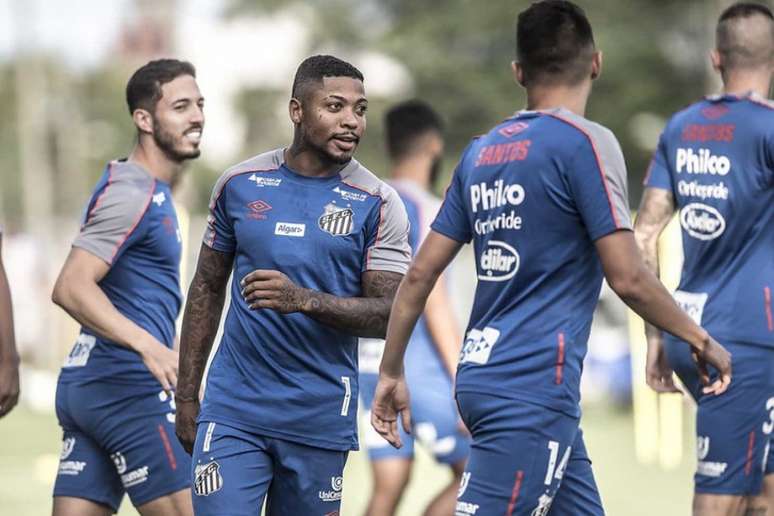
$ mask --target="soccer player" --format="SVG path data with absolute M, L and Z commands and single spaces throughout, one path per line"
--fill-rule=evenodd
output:
M 1 251 L 2 247 L 2 232 L 0 228 L 0 417 L 4 416 L 10 412 L 18 402 L 19 392 L 19 358 L 15 344 L 11 296 L 7 278 L 3 264 Z
M 367 101 L 361 71 L 334 56 L 307 57 L 297 69 L 288 110 L 295 132 L 290 146 L 263 153 L 227 170 L 214 187 L 206 232 L 185 309 L 181 341 L 177 436 L 193 455 L 194 507 L 197 515 L 257 515 L 265 498 L 268 515 L 338 514 L 342 495 L 342 473 L 349 450 L 357 449 L 357 336 L 383 338 L 395 291 L 410 262 L 407 213 L 395 191 L 352 158 L 366 127 Z M 233 268 L 231 300 L 220 343 L 209 370 L 204 397 L 200 408 L 198 394 L 205 364 L 218 328 L 227 282 Z
M 695 478 L 694 515 L 711 516 L 766 513 L 766 498 L 750 499 L 766 485 L 770 515 L 774 509 L 774 454 L 770 453 L 774 423 L 774 320 L 772 316 L 772 293 L 774 281 L 774 103 L 766 99 L 774 70 L 774 18 L 768 7 L 753 3 L 736 3 L 721 14 L 716 31 L 716 49 L 710 54 L 714 68 L 722 75 L 723 93 L 708 97 L 672 116 L 663 133 L 645 181 L 646 186 L 634 232 L 647 264 L 657 274 L 659 265 L 657 239 L 676 209 L 679 213 L 684 254 L 681 282 L 673 297 L 694 320 L 723 341 L 733 356 L 734 382 L 724 397 L 704 395 L 686 347 L 679 336 L 665 335 L 655 327 L 648 327 L 647 383 L 658 392 L 677 391 L 672 380 L 673 368 L 698 403 L 696 430 L 698 462 Z
M 433 499 L 423 513 L 428 516 L 453 514 L 457 491 L 469 449 L 469 437 L 461 426 L 453 394 L 452 379 L 455 373 L 461 342 L 449 296 L 442 280 L 436 286 L 409 342 L 406 379 L 415 394 L 412 400 L 413 425 L 412 434 L 400 434 L 405 446 L 396 450 L 368 425 L 366 444 L 373 474 L 373 488 L 366 514 L 370 516 L 388 516 L 394 513 L 409 480 L 413 459 L 414 436 L 438 462 L 449 466 L 453 474 L 451 482 Z M 390 109 L 385 118 L 388 151 L 391 159 L 391 184 L 398 192 L 406 208 L 410 222 L 409 243 L 413 250 L 417 250 L 440 206 L 440 200 L 430 192 L 438 177 L 444 145 L 440 118 L 427 103 L 415 100 L 402 103 Z M 361 339 L 360 344 L 360 395 L 364 406 L 370 408 L 377 379 L 378 366 L 384 344 L 382 339 Z
M 181 236 L 172 197 L 172 188 L 179 179 L 185 161 L 198 157 L 203 125 L 203 98 L 196 83 L 194 66 L 187 62 L 166 59 L 149 62 L 134 73 L 125 88 L 128 107 L 137 131 L 137 142 L 127 159 L 109 162 L 85 209 L 82 226 L 57 280 L 52 299 L 82 325 L 81 332 L 59 375 L 55 409 L 64 433 L 61 459 L 54 489 L 54 516 L 101 516 L 116 512 L 125 492 L 142 516 L 192 514 L 189 480 L 190 459 L 174 436 L 175 407 L 172 392 L 176 384 L 178 353 L 174 350 L 175 324 L 182 300 L 179 283 Z
M 372 412 L 372 425 L 394 445 L 402 445 L 396 428 L 399 414 L 405 429 L 410 426 L 410 406 L 402 360 L 407 340 L 436 279 L 463 244 L 473 239 L 478 283 L 456 379 L 456 395 L 463 421 L 472 434 L 471 454 L 459 490 L 455 515 L 602 515 L 603 510 L 579 426 L 579 383 L 593 311 L 598 299 L 603 273 L 614 291 L 644 318 L 687 341 L 703 367 L 709 362 L 721 371 L 705 388 L 708 392 L 723 393 L 731 379 L 728 353 L 678 307 L 656 277 L 643 264 L 630 229 L 624 158 L 611 131 L 583 117 L 592 82 L 601 71 L 601 54 L 596 50 L 590 25 L 583 11 L 572 2 L 548 0 L 534 3 L 519 15 L 516 36 L 516 60 L 511 66 L 516 80 L 527 89 L 527 107 L 472 142 L 462 155 L 440 211 L 398 291 L 392 312 Z

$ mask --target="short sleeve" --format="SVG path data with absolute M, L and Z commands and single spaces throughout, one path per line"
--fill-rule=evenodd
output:
M 409 224 L 407 213 L 404 204 L 396 192 L 390 188 L 383 188 L 380 200 L 380 206 L 375 215 L 375 223 L 368 225 L 368 231 L 366 247 L 366 257 L 362 270 L 377 270 L 395 272 L 401 274 L 406 274 L 411 260 L 411 249 L 408 242 Z
M 662 133 L 659 142 L 648 169 L 644 182 L 644 186 L 669 190 L 674 191 L 672 180 L 672 176 L 669 170 L 669 163 L 667 155 L 666 142 L 665 134 Z
M 140 224 L 148 209 L 155 187 L 155 181 L 150 180 L 144 183 L 140 183 L 129 180 L 117 179 L 109 182 L 104 188 L 93 196 L 80 231 L 73 243 L 73 247 L 81 248 L 96 256 L 111 266 L 134 242 L 141 239 L 144 233 L 144 225 Z
M 467 148 L 453 175 L 451 183 L 447 189 L 442 205 L 431 227 L 435 231 L 459 242 L 466 243 L 470 242 L 472 236 L 472 232 L 468 215 L 465 209 L 464 198 L 465 200 L 462 172 L 463 165 L 467 152 Z
M 210 201 L 206 228 L 203 243 L 214 250 L 226 253 L 233 253 L 236 247 L 235 237 L 232 220 L 227 211 L 227 188 L 230 177 L 224 176 L 214 186 Z
M 594 135 L 589 135 L 576 152 L 568 171 L 569 179 L 574 201 L 592 240 L 596 240 L 617 230 L 624 229 L 631 229 L 631 219 L 628 201 L 626 169 L 624 158 L 620 147 L 612 134 L 607 130 Z

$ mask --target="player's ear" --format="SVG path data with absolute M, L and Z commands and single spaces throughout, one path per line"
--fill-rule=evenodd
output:
M 524 74 L 523 67 L 515 60 L 511 62 L 511 68 L 513 77 L 515 82 L 519 85 L 523 87 L 525 86 L 524 81 Z
M 289 106 L 288 108 L 289 112 L 289 116 L 291 120 L 294 125 L 300 125 L 302 120 L 303 111 L 300 99 L 295 98 L 291 98 L 289 102 Z
M 153 120 L 152 116 L 150 112 L 141 108 L 139 108 L 134 110 L 132 114 L 132 118 L 135 125 L 140 132 L 149 134 L 153 134 Z
M 721 54 L 716 50 L 718 49 L 714 49 L 710 51 L 710 59 L 713 69 L 719 72 L 722 72 L 722 58 Z
M 603 55 L 601 51 L 595 51 L 592 58 L 591 77 L 592 80 L 596 79 L 600 76 L 602 71 Z

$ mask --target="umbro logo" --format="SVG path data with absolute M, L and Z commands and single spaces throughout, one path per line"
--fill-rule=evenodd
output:
M 250 210 L 247 216 L 254 219 L 261 220 L 266 219 L 266 215 L 264 213 L 272 209 L 272 206 L 266 202 L 262 200 L 257 200 L 252 202 L 247 205 Z

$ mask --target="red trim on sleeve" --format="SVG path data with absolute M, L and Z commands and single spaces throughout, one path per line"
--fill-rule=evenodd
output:
M 620 228 L 622 227 L 615 212 L 615 210 L 612 198 L 602 163 L 594 141 L 590 134 L 584 129 L 570 120 L 553 113 L 546 113 L 550 116 L 566 123 L 577 129 L 586 136 L 590 143 L 595 156 L 602 181 L 608 201 L 614 223 L 616 228 Z
M 172 470 L 177 470 L 177 464 L 170 442 L 166 431 L 163 425 L 159 424 L 157 428 L 159 432 L 169 463 Z
M 524 475 L 523 471 L 519 470 L 516 475 L 516 477 L 512 491 L 506 515 L 508 516 L 512 516 L 518 498 Z
M 94 213 L 95 213 L 107 192 L 107 191 L 113 182 L 114 176 L 114 167 L 113 169 L 114 162 L 112 161 L 108 163 L 108 179 L 107 183 L 105 187 L 99 195 L 96 200 L 94 205 L 85 218 L 81 228 L 82 229 L 87 225 Z
M 147 211 L 152 199 L 155 189 L 156 184 L 156 180 L 154 179 L 151 184 L 151 187 L 149 192 L 144 206 L 139 215 L 131 227 L 118 244 L 115 248 L 111 256 L 110 263 L 112 263 L 116 255 L 119 250 L 123 245 L 139 224 L 142 219 Z
M 563 369 L 565 361 L 565 340 L 564 333 L 560 332 L 557 337 L 557 358 L 555 374 L 555 384 L 560 385 L 563 379 Z

